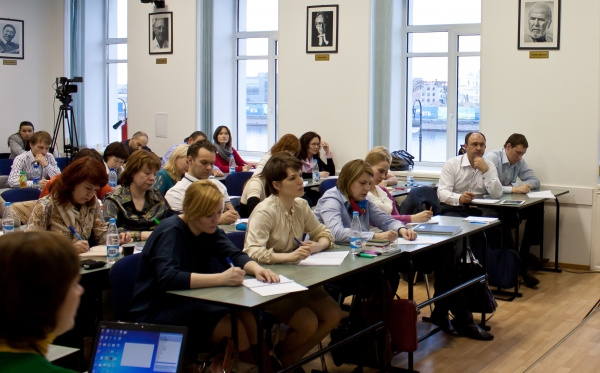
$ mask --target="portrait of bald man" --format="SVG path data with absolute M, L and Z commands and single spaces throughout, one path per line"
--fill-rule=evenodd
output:
M 553 13 L 554 1 L 549 1 L 545 2 L 536 2 L 531 6 L 527 15 L 527 31 L 525 34 L 525 42 L 534 43 L 549 43 L 553 42 Z M 526 4 L 526 9 L 527 7 L 529 4 Z

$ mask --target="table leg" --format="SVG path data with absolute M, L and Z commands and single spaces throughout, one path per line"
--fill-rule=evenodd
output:
M 257 331 L 257 355 L 258 361 L 256 362 L 259 372 L 264 372 L 265 370 L 263 365 L 264 361 L 263 357 L 264 353 L 263 346 L 264 348 L 264 333 L 263 328 L 262 319 L 258 310 L 252 310 L 252 314 L 255 318 Z
M 543 267 L 539 270 L 553 272 L 562 273 L 562 270 L 558 268 L 559 252 L 559 240 L 560 236 L 559 233 L 560 211 L 560 204 L 558 198 L 555 197 L 556 209 L 555 233 L 555 257 L 554 268 Z

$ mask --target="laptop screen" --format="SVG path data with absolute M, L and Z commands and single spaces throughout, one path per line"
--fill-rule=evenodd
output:
M 91 359 L 89 372 L 94 373 L 122 373 L 167 372 L 176 373 L 181 371 L 181 362 L 185 344 L 187 329 L 183 327 L 163 326 L 140 324 L 101 322 Z

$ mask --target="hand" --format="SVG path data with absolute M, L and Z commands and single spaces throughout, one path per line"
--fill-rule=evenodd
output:
M 379 185 L 380 186 L 386 188 L 387 188 L 387 180 L 384 180 L 380 182 Z
M 382 240 L 386 240 L 391 242 L 396 240 L 398 237 L 398 232 L 391 230 L 389 231 L 379 233 L 375 233 L 373 237 L 375 239 Z
M 482 157 L 475 157 L 474 162 L 474 167 L 479 170 L 484 174 L 485 173 L 489 170 L 489 167 Z
M 221 282 L 223 286 L 237 286 L 241 285 L 244 279 L 245 271 L 237 267 L 233 268 L 230 268 L 225 271 L 221 273 L 222 277 L 222 281 Z
M 467 191 L 462 194 L 459 199 L 459 202 L 463 204 L 471 202 L 475 196 L 475 194 Z
M 223 225 L 226 224 L 232 224 L 236 222 L 239 217 L 239 216 L 236 211 L 230 210 L 226 210 L 221 216 L 221 217 L 218 223 Z
M 250 164 L 247 164 L 243 166 L 242 169 L 245 172 L 249 171 L 252 167 Z
M 328 143 L 324 141 L 322 141 L 320 145 L 323 149 L 325 151 L 326 155 L 329 154 L 330 150 L 330 147 Z
M 279 275 L 268 269 L 260 268 L 262 269 L 255 273 L 255 275 L 256 279 L 262 282 L 275 283 L 279 283 L 280 281 Z
M 524 194 L 529 193 L 531 189 L 530 185 L 525 183 L 517 187 L 513 187 L 512 189 L 512 193 L 519 194 Z
M 41 189 L 45 188 L 45 187 L 48 182 L 48 180 L 44 179 L 40 179 L 39 184 Z
M 411 241 L 416 239 L 417 238 L 417 234 L 414 230 L 405 228 L 401 228 L 400 231 L 401 236 L 406 240 Z
M 417 214 L 411 215 L 411 222 L 414 223 L 426 222 L 427 221 L 433 216 L 433 212 L 428 210 L 426 210 Z
M 213 175 L 216 177 L 220 177 L 224 176 L 224 174 L 220 169 L 216 168 L 213 171 Z
M 303 247 L 308 247 L 311 253 L 316 253 L 321 251 L 329 247 L 329 242 L 326 243 L 328 244 L 318 242 L 310 241 L 305 241 L 303 242 L 302 243 Z
M 320 174 L 319 175 L 321 179 L 326 178 L 330 177 L 329 176 L 329 172 L 323 171 L 318 173 Z
M 43 154 L 40 153 L 35 156 L 35 161 L 37 162 L 44 167 L 46 167 L 48 166 L 48 162 L 46 158 Z
M 88 251 L 89 247 L 89 245 L 88 241 L 84 240 L 79 240 L 81 241 L 78 241 L 73 244 L 78 252 L 80 253 L 84 253 Z
M 310 247 L 306 246 L 301 246 L 296 249 L 296 250 L 289 254 L 290 262 L 294 262 L 299 261 L 305 259 L 311 255 L 311 252 Z
M 119 243 L 120 245 L 128 243 L 132 241 L 132 240 L 131 236 L 129 232 L 119 233 Z

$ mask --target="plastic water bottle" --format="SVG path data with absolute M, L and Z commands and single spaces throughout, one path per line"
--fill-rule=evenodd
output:
M 14 219 L 10 202 L 5 202 L 5 207 L 2 219 L 2 224 L 3 232 L 4 234 L 13 232 L 14 230 Z
M 412 188 L 414 185 L 414 179 L 413 166 L 411 165 L 409 165 L 406 178 L 407 182 L 406 184 L 407 188 Z
M 107 250 L 107 263 L 110 265 L 118 260 L 119 256 L 119 236 L 115 218 L 110 218 L 109 223 L 106 240 Z
M 111 168 L 108 175 L 108 183 L 111 188 L 116 188 L 117 184 L 117 174 L 114 168 Z
M 32 187 L 35 188 L 40 188 L 40 185 L 41 171 L 40 171 L 38 163 L 36 163 L 38 162 L 34 163 L 34 168 L 32 172 Z
M 361 223 L 359 219 L 359 213 L 354 210 L 351 224 L 351 228 L 352 234 L 350 240 L 351 253 L 357 256 L 362 248 L 362 227 Z
M 314 183 L 318 183 L 320 179 L 319 169 L 318 164 L 318 162 L 315 158 L 312 170 L 312 178 Z
M 229 173 L 231 174 L 235 173 L 236 164 L 233 155 L 230 157 L 229 164 Z

